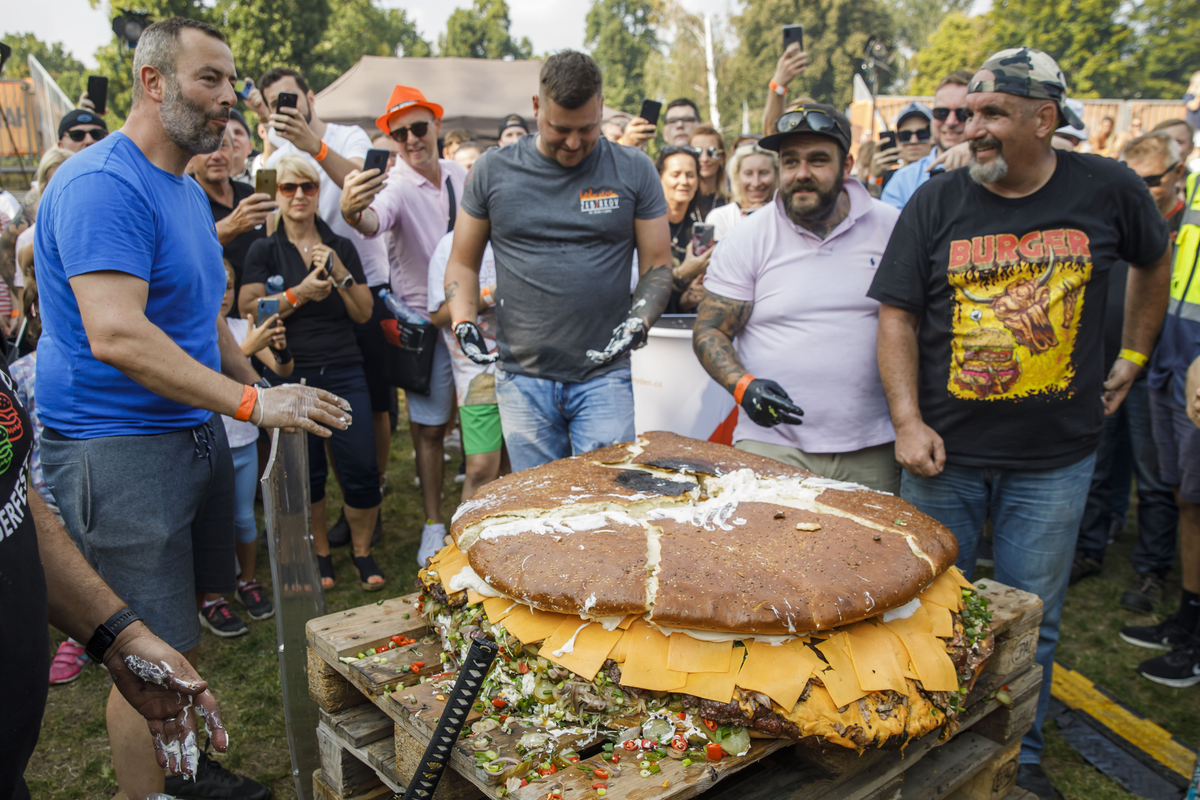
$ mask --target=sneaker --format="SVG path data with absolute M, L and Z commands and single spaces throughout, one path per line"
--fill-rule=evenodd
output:
M 461 484 L 465 483 L 466 478 L 465 465 L 465 459 L 461 464 L 454 478 L 454 482 L 457 484 Z
M 1110 545 L 1114 543 L 1118 535 L 1122 533 L 1125 527 L 1127 521 L 1125 516 L 1113 514 L 1109 527 L 1108 544 Z
M 981 536 L 977 545 L 976 560 L 976 565 L 989 568 L 994 567 L 993 540 L 989 537 Z
M 223 598 L 212 605 L 201 609 L 199 613 L 201 624 L 216 636 L 224 638 L 232 638 L 248 633 L 248 627 L 244 621 L 234 613 L 228 601 Z
M 1130 589 L 1124 592 L 1119 602 L 1120 606 L 1127 610 L 1142 613 L 1150 613 L 1156 604 L 1162 601 L 1164 589 L 1164 580 L 1154 573 L 1144 573 L 1135 576 Z
M 1069 581 L 1069 585 L 1073 585 L 1083 579 L 1091 576 L 1100 574 L 1102 570 L 1102 566 L 1101 562 L 1084 554 L 1080 551 L 1076 551 L 1071 569 Z
M 270 796 L 269 788 L 247 777 L 234 774 L 209 757 L 207 751 L 200 754 L 194 781 L 184 776 L 166 776 L 164 789 L 165 793 L 180 800 L 213 800 L 220 798 L 227 800 L 267 800 Z
M 1062 794 L 1057 791 L 1039 763 L 1019 764 L 1016 786 L 1032 794 L 1041 800 L 1062 800 Z
M 445 453 L 462 453 L 462 441 L 460 429 L 456 427 L 448 434 L 444 437 L 443 445 Z
M 1176 615 L 1171 615 L 1160 624 L 1153 626 L 1128 626 L 1121 629 L 1119 635 L 1123 641 L 1136 646 L 1157 650 L 1173 650 L 1189 641 L 1192 632 L 1184 628 L 1177 620 Z
M 1200 683 L 1200 638 L 1192 637 L 1189 641 L 1168 653 L 1143 662 L 1138 667 L 1139 674 L 1156 683 L 1175 688 L 1187 688 Z
M 417 556 L 418 565 L 424 567 L 427 560 L 444 547 L 444 540 L 446 533 L 445 525 L 427 522 L 422 531 L 421 542 Z
M 49 685 L 60 685 L 69 683 L 77 679 L 88 662 L 84 645 L 69 639 L 60 644 L 51 663 L 49 673 Z
M 236 592 L 236 596 L 246 609 L 252 620 L 265 620 L 274 616 L 275 610 L 272 603 L 267 599 L 263 585 L 259 581 L 255 580 L 239 587 Z

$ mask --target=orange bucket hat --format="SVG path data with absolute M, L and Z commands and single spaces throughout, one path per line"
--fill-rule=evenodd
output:
M 442 119 L 444 112 L 441 106 L 427 101 L 422 92 L 416 88 L 397 85 L 393 90 L 387 104 L 387 111 L 376 120 L 377 127 L 384 133 L 390 133 L 390 119 L 397 114 L 405 112 L 413 108 L 422 107 L 428 109 L 438 119 Z

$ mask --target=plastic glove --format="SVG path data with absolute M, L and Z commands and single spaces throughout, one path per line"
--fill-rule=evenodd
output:
M 741 406 L 755 423 L 764 427 L 772 427 L 781 423 L 798 425 L 803 423 L 798 417 L 803 416 L 803 411 L 793 403 L 784 389 L 774 381 L 756 378 L 749 383 L 742 397 Z
M 642 318 L 637 316 L 631 316 L 614 329 L 612 337 L 603 351 L 588 350 L 587 355 L 593 362 L 603 364 L 609 363 L 630 351 L 644 346 L 648 336 L 648 326 Z
M 302 385 L 289 384 L 259 390 L 255 410 L 250 419 L 251 423 L 259 427 L 270 428 L 290 428 L 297 427 L 327 439 L 331 436 L 331 431 L 319 423 L 341 430 L 347 429 L 352 422 L 350 405 L 347 401 L 327 391 Z
M 464 354 L 475 363 L 484 365 L 494 363 L 498 358 L 498 352 L 488 352 L 482 331 L 476 323 L 463 319 L 454 326 L 454 334 Z

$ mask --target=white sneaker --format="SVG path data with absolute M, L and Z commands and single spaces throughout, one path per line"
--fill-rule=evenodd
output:
M 446 529 L 444 524 L 427 522 L 422 531 L 421 542 L 417 556 L 418 567 L 424 567 L 427 560 L 434 555 L 445 546 Z
M 462 442 L 460 429 L 457 427 L 444 437 L 443 443 L 445 452 L 450 453 L 462 453 Z

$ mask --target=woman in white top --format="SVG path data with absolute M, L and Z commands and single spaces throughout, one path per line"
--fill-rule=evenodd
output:
M 763 149 L 753 142 L 747 142 L 738 147 L 734 152 L 731 163 L 731 186 L 732 202 L 714 209 L 708 215 L 705 221 L 714 225 L 714 239 L 718 241 L 744 219 L 746 215 L 771 201 L 778 186 L 778 157 L 775 152 Z

